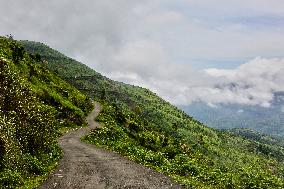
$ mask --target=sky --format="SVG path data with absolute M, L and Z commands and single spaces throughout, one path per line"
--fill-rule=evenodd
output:
M 79 1 L 71 0 L 51 0 L 47 1 L 31 0 L 0 0 L 0 35 L 12 34 L 15 39 L 24 39 L 42 42 L 78 60 L 101 73 L 113 79 L 148 88 L 155 92 L 165 99 L 176 105 L 187 105 L 193 102 L 203 102 L 211 106 L 218 104 L 240 104 L 266 107 L 270 107 L 274 92 L 284 91 L 284 0 L 278 0 L 171 0 L 83 0 Z

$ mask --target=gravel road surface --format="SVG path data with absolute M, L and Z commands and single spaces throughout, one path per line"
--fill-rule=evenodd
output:
M 87 144 L 80 141 L 80 137 L 81 137 L 87 134 L 93 129 L 100 126 L 99 123 L 94 121 L 95 117 L 99 114 L 101 108 L 99 104 L 95 102 L 95 108 L 86 119 L 89 125 L 89 127 L 79 129 L 75 131 L 71 131 L 59 139 L 59 143 L 64 152 L 64 156 L 60 161 L 57 170 L 38 188 L 43 189 L 73 189 L 77 188 L 92 189 L 117 189 L 121 188 L 142 189 L 163 189 L 170 188 L 177 189 L 182 187 L 177 184 L 172 182 L 170 178 L 148 168 L 131 161 L 120 155 L 97 147 L 93 145 Z

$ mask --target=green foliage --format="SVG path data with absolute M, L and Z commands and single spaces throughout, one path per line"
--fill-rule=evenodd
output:
M 20 185 L 18 184 L 23 182 L 22 179 L 21 174 L 17 171 L 12 170 L 8 169 L 5 169 L 1 171 L 0 176 L 0 187 L 3 188 L 14 188 L 18 186 L 18 185 Z
M 27 165 L 29 172 L 36 174 L 42 174 L 46 172 L 46 168 L 42 162 L 38 160 L 39 159 L 35 156 L 29 155 L 31 154 L 26 154 L 24 157 L 24 159 L 27 164 Z
M 282 161 L 275 158 L 269 153 L 255 153 L 250 150 L 249 146 L 259 147 L 252 141 L 248 141 L 228 133 L 215 131 L 200 125 L 194 125 L 200 129 L 187 127 L 187 133 L 178 128 L 176 132 L 158 132 L 155 127 L 149 123 L 141 120 L 145 120 L 133 112 L 129 114 L 120 109 L 116 106 L 105 105 L 103 110 L 97 119 L 105 126 L 100 129 L 97 129 L 87 136 L 83 138 L 83 140 L 111 150 L 116 151 L 140 163 L 153 168 L 159 171 L 169 175 L 183 184 L 195 188 L 283 188 L 282 172 L 283 166 Z M 270 147 L 264 150 L 271 152 Z M 176 136 L 181 136 L 178 140 Z
M 277 144 L 244 138 L 234 133 L 212 129 L 193 119 L 182 111 L 173 106 L 150 91 L 146 89 L 110 80 L 85 66 L 40 43 L 25 41 L 20 42 L 32 53 L 38 53 L 44 61 L 48 62 L 48 68 L 57 73 L 63 78 L 80 90 L 104 104 L 103 110 L 97 119 L 104 125 L 101 129 L 97 129 L 88 135 L 83 140 L 120 153 L 135 161 L 155 169 L 170 176 L 181 183 L 192 188 L 283 188 L 284 169 L 282 152 L 283 148 Z
M 56 140 L 59 135 L 59 128 L 68 126 L 85 124 L 84 117 L 92 107 L 91 101 L 86 96 L 51 72 L 43 65 L 39 56 L 34 56 L 26 52 L 22 46 L 12 39 L 0 37 L 0 188 L 14 188 L 23 185 L 28 180 L 44 175 L 52 169 L 56 164 L 61 155 L 61 151 L 57 145 Z

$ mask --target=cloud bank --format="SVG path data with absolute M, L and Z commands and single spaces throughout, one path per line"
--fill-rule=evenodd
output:
M 259 105 L 265 107 L 269 107 L 274 97 L 274 93 L 280 91 L 284 91 L 284 59 L 275 58 L 273 59 L 267 59 L 258 57 L 244 64 L 233 70 L 207 69 L 206 72 L 210 75 L 216 78 L 222 78 L 224 82 L 218 85 L 215 89 L 219 92 L 221 92 L 222 99 L 215 99 L 215 102 L 222 102 L 244 104 Z
M 187 0 L 146 0 L 142 1 L 134 0 L 83 0 L 79 2 L 74 0 L 51 0 L 47 1 L 27 0 L 15 0 L 8 2 L 4 0 L 0 0 L 0 31 L 1 35 L 13 34 L 16 39 L 26 39 L 43 42 L 84 63 L 111 78 L 133 84 L 149 88 L 174 104 L 186 105 L 195 101 L 202 101 L 213 107 L 219 103 L 257 105 L 269 107 L 275 91 L 283 91 L 283 77 L 284 37 L 284 6 L 277 0 L 242 0 L 233 2 L 224 0 L 201 1 Z
M 235 69 L 209 69 L 197 71 L 185 65 L 177 65 L 168 63 L 166 67 L 163 63 L 150 64 L 149 67 L 153 66 L 153 69 L 143 67 L 144 64 L 136 64 L 133 72 L 129 72 L 132 68 L 128 69 L 128 73 L 124 72 L 124 67 L 118 75 L 119 69 L 117 69 L 116 74 L 110 76 L 116 79 L 142 86 L 144 86 L 151 89 L 173 103 L 179 105 L 185 105 L 194 102 L 204 102 L 211 106 L 221 103 L 222 104 L 258 105 L 264 107 L 270 107 L 273 100 L 275 92 L 284 91 L 284 59 L 275 58 L 269 59 L 259 57 L 241 65 Z M 147 74 L 142 73 L 144 68 L 147 73 Z M 139 73 L 143 75 L 138 74 L 137 70 L 141 68 Z

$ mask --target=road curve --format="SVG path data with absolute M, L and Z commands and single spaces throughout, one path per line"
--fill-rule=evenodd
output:
M 89 133 L 94 128 L 99 127 L 99 123 L 94 121 L 95 117 L 99 114 L 101 108 L 99 104 L 95 102 L 95 108 L 86 119 L 90 127 L 79 129 L 75 131 L 72 131 L 63 136 L 59 139 L 59 143 L 64 152 L 64 156 L 60 161 L 57 170 L 38 188 L 43 189 L 78 189 L 82 188 L 87 189 L 104 189 L 106 188 L 111 189 L 128 188 L 151 189 L 182 188 L 177 183 L 172 182 L 170 178 L 148 168 L 131 161 L 120 155 L 97 147 L 93 145 L 87 144 L 80 141 L 81 137 Z

